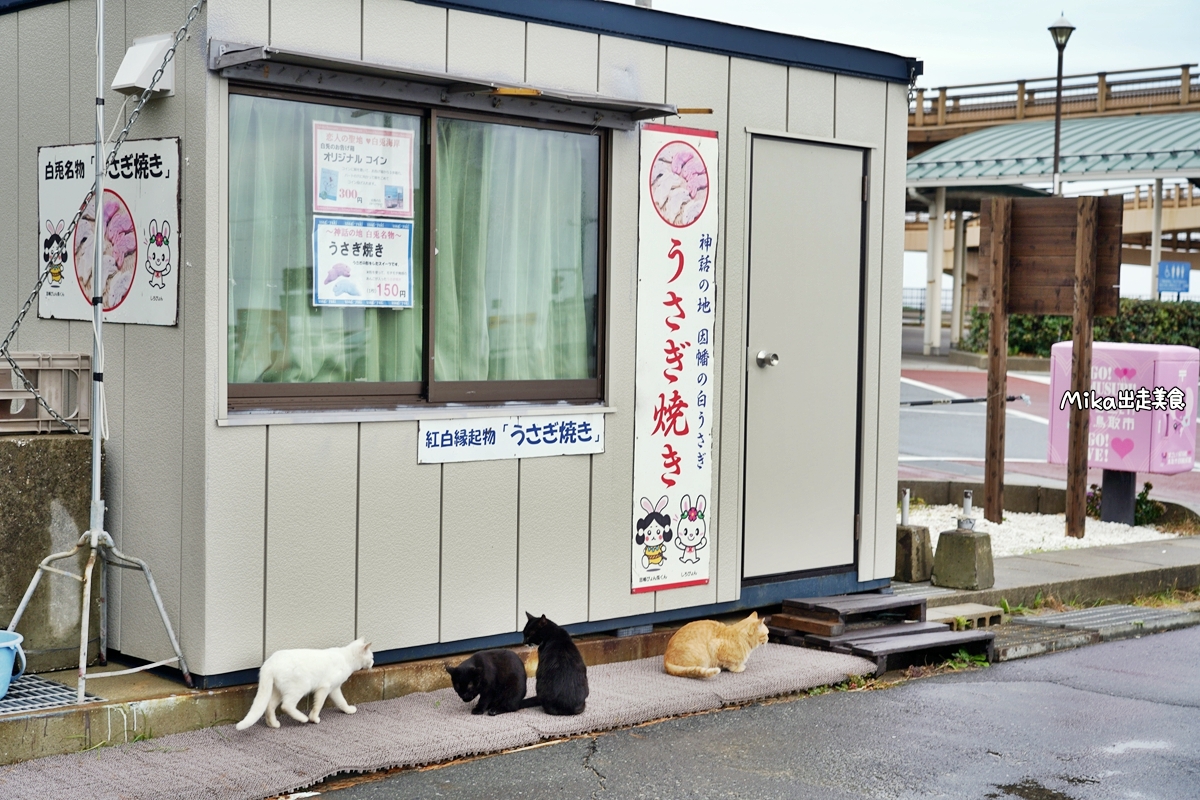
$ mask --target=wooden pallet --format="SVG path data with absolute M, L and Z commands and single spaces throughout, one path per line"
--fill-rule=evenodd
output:
M 912 635 L 923 633 L 944 632 L 950 629 L 947 624 L 928 621 L 916 621 L 847 631 L 839 635 L 824 635 L 808 634 L 803 637 L 805 645 L 813 648 L 827 650 L 837 647 L 846 646 L 878 639 Z
M 948 631 L 912 634 L 874 639 L 832 647 L 833 652 L 844 652 L 874 661 L 879 675 L 889 670 L 915 665 L 923 665 L 943 661 L 962 649 L 973 655 L 985 654 L 990 662 L 995 661 L 994 633 L 990 631 L 973 630 L 957 632 Z
M 786 599 L 782 602 L 783 613 L 809 619 L 825 620 L 846 624 L 867 620 L 887 619 L 925 621 L 926 601 L 924 597 L 919 597 L 873 594 L 860 594 L 827 597 Z

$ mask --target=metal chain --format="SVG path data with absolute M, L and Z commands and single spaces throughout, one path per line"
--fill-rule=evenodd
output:
M 117 137 L 101 169 L 107 171 L 115 162 L 119 150 L 126 139 L 157 84 L 206 0 L 197 0 L 187 14 L 184 25 L 176 31 L 171 45 L 165 53 L 162 63 L 141 95 L 121 132 Z M 54 419 L 73 433 L 79 433 L 78 429 L 48 404 L 10 355 L 10 344 L 49 275 L 49 264 L 45 270 L 41 272 L 35 286 L 23 305 L 17 317 L 0 346 L 0 352 L 12 371 L 20 380 L 25 390 L 33 395 L 37 401 Z M 64 242 L 70 241 L 74 231 L 90 202 L 95 198 L 96 184 L 95 180 L 62 237 Z M 93 418 L 99 409 L 92 409 Z M 94 418 L 92 424 L 98 424 Z
M 909 68 L 908 96 L 907 94 L 909 113 L 915 113 L 914 102 L 917 77 L 916 64 L 912 63 Z

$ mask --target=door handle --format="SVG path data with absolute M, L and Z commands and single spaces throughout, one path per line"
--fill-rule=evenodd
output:
M 778 365 L 779 361 L 779 357 L 778 354 L 763 350 L 758 352 L 756 357 L 756 361 L 759 367 L 772 367 Z

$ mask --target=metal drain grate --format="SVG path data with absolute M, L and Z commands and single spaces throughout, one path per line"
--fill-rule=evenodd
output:
M 76 705 L 76 689 L 56 682 L 46 680 L 34 675 L 24 675 L 13 680 L 5 697 L 0 700 L 0 714 L 22 713 Z M 87 693 L 84 702 L 103 702 L 103 698 Z
M 1152 608 L 1127 605 L 1111 605 L 1073 611 L 1052 613 L 1028 617 L 1017 617 L 1012 621 L 1027 625 L 1076 630 L 1090 630 L 1098 632 L 1102 641 L 1131 637 L 1151 632 L 1170 630 L 1200 624 L 1200 614 L 1191 613 L 1167 608 Z
M 929 582 L 913 583 L 893 582 L 891 586 L 893 594 L 899 596 L 925 596 L 929 597 L 956 593 L 956 589 L 932 586 Z

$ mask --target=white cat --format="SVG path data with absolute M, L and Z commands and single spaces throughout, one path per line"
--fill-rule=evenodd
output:
M 275 728 L 280 726 L 275 713 L 279 707 L 296 721 L 319 723 L 321 710 L 327 697 L 346 714 L 355 714 L 356 708 L 348 704 L 341 692 L 340 686 L 354 671 L 373 667 L 373 656 L 369 643 L 360 638 L 343 647 L 323 649 L 298 649 L 277 651 L 266 660 L 260 669 L 258 690 L 249 712 L 236 726 L 239 731 L 254 725 L 265 713 L 268 726 Z M 307 717 L 296 708 L 297 702 L 313 692 L 312 711 Z

